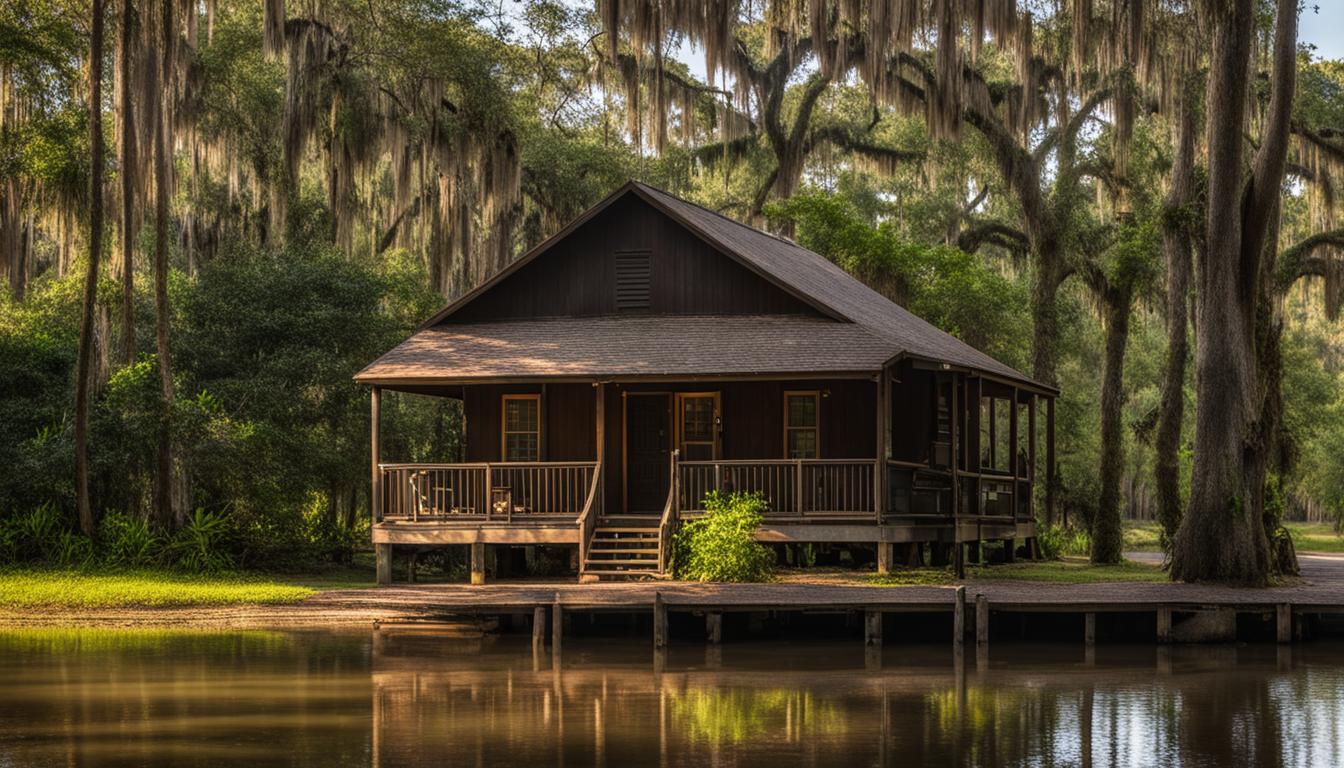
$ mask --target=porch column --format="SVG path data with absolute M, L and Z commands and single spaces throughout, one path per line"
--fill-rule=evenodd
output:
M 874 513 L 879 526 L 884 521 L 887 499 L 887 484 L 888 478 L 887 461 L 890 457 L 891 435 L 891 384 L 887 369 L 884 367 L 878 375 L 876 398 L 876 408 L 877 426 L 875 440 L 875 461 L 873 490 L 874 496 Z
M 381 388 L 375 385 L 371 390 L 371 487 L 370 504 L 372 520 L 376 522 L 381 522 L 383 515 L 381 489 L 381 474 L 379 469 L 380 459 L 380 422 Z
M 1055 521 L 1055 480 L 1056 462 L 1055 439 L 1055 400 L 1052 396 L 1046 399 L 1046 433 L 1045 516 L 1047 525 L 1053 525 Z

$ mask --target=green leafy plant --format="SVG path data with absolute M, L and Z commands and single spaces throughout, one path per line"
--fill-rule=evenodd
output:
M 147 520 L 113 512 L 106 515 L 101 524 L 101 543 L 105 562 L 110 566 L 129 568 L 138 568 L 150 565 L 157 555 L 161 545 L 160 540 Z
M 59 511 L 53 503 L 46 502 L 15 518 L 11 533 L 6 537 L 11 539 L 16 560 L 52 560 L 57 556 L 65 526 Z
M 1038 525 L 1038 543 L 1043 557 L 1050 560 L 1057 559 L 1062 556 L 1086 556 L 1090 553 L 1091 540 L 1086 531 L 1063 527 Z
M 233 565 L 233 559 L 228 550 L 230 527 L 228 519 L 223 514 L 208 512 L 199 507 L 166 546 L 164 554 L 171 564 L 183 570 L 194 573 L 215 573 L 230 569 Z
M 80 569 L 89 564 L 94 558 L 94 550 L 93 543 L 87 536 L 64 529 L 57 537 L 48 559 L 54 564 L 62 568 Z
M 774 563 L 774 553 L 753 538 L 763 522 L 763 514 L 768 508 L 764 498 L 759 494 L 709 492 L 704 499 L 704 516 L 686 523 L 676 534 L 673 545 L 674 571 L 679 578 L 701 581 L 730 582 L 757 582 L 770 580 Z

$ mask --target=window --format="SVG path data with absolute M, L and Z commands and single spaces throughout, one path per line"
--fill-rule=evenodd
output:
M 677 398 L 679 446 L 682 460 L 691 461 L 709 461 L 717 458 L 718 430 L 718 395 L 713 393 L 679 393 Z
M 502 401 L 502 452 L 504 461 L 538 461 L 540 444 L 540 396 L 533 394 L 525 395 L 504 395 Z
M 785 392 L 785 447 L 787 459 L 814 459 L 819 457 L 819 392 Z
M 616 251 L 615 256 L 615 304 L 617 311 L 645 311 L 651 308 L 651 251 Z

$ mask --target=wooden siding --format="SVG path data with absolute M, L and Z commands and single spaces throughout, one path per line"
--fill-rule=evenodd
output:
M 617 252 L 651 251 L 651 277 L 648 313 L 706 315 L 719 314 L 820 314 L 814 309 L 718 251 L 661 212 L 633 195 L 617 202 L 580 227 L 541 258 L 530 263 L 450 316 L 445 323 L 463 323 L 540 317 L 617 315 L 616 264 Z
M 541 461 L 596 461 L 595 412 L 595 388 L 587 383 L 542 385 L 485 385 L 464 387 L 463 400 L 466 423 L 465 460 L 469 462 L 494 462 L 502 460 L 501 417 L 501 397 L 507 394 L 541 394 L 542 407 Z

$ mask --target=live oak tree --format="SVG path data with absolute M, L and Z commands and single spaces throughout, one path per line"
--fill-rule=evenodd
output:
M 1261 308 L 1266 269 L 1274 260 L 1265 256 L 1276 252 L 1277 215 L 1289 144 L 1291 110 L 1297 67 L 1297 3 L 1293 0 L 1277 0 L 1269 100 L 1248 174 L 1243 131 L 1251 73 L 1256 4 L 1251 0 L 1204 4 L 1213 42 L 1206 97 L 1205 141 L 1208 161 L 1208 192 L 1204 248 L 1196 252 L 1194 278 L 1199 299 L 1196 310 L 1196 421 L 1191 496 L 1170 556 L 1173 579 L 1264 584 L 1271 573 L 1270 549 L 1262 521 L 1267 466 L 1264 376 L 1258 365 L 1265 318 Z

